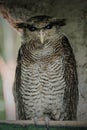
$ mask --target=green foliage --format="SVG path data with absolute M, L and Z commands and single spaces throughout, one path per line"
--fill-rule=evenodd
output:
M 35 125 L 25 125 L 27 126 L 23 125 L 9 124 L 1 123 L 0 126 L 0 130 L 46 130 L 46 128 L 47 127 L 43 126 L 40 125 L 36 127 Z M 55 126 L 51 126 L 50 125 L 49 130 L 87 130 L 87 127 L 75 127 L 63 126 L 61 127 L 57 126 L 53 127 Z
M 5 106 L 4 101 L 3 94 L 2 81 L 0 76 L 0 120 L 5 120 Z
M 2 80 L 0 75 L 0 100 L 3 95 L 2 92 Z
M 5 117 L 5 111 L 0 111 L 0 120 L 5 120 L 6 118 L 5 119 L 6 115 Z M 1 130 L 1 129 L 0 128 L 0 130 Z

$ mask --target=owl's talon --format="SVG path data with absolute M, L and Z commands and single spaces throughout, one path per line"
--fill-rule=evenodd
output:
M 45 122 L 46 130 L 49 130 L 49 119 L 50 121 L 49 117 L 46 116 L 45 118 Z
M 38 119 L 39 118 L 35 117 L 33 119 L 35 125 L 39 124 L 38 123 Z
M 36 130 L 38 130 L 38 119 L 39 118 L 35 117 L 33 119 Z

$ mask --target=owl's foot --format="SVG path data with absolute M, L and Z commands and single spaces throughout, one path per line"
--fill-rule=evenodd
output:
M 48 116 L 45 117 L 45 122 L 46 130 L 49 130 L 49 122 L 50 120 Z
M 39 118 L 35 117 L 33 119 L 35 126 L 36 130 L 38 130 L 38 119 Z
M 37 124 L 38 120 L 38 118 L 36 117 L 33 118 L 34 124 Z
M 33 119 L 36 129 L 38 130 L 38 122 L 41 121 L 45 121 L 45 126 L 46 130 L 49 130 L 49 121 L 50 121 L 49 117 L 45 116 L 45 118 L 43 118 L 43 117 L 38 119 L 38 117 L 34 117 Z

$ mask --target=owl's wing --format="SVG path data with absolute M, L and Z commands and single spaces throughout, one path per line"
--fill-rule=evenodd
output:
M 13 89 L 13 93 L 16 106 L 16 118 L 18 119 L 22 119 L 20 120 L 25 119 L 24 108 L 23 107 L 23 103 L 20 91 L 21 81 L 21 64 L 22 58 L 22 54 L 21 50 L 22 52 L 21 48 L 22 50 L 22 46 L 19 50 L 18 55 L 17 61 L 17 65 L 15 75 L 15 80 Z
M 62 44 L 64 51 L 64 55 L 65 59 L 64 57 L 65 71 L 64 73 L 66 85 L 64 97 L 64 102 L 67 104 L 66 109 L 67 113 L 68 111 L 68 116 L 66 117 L 69 117 L 69 121 L 71 119 L 75 120 L 73 119 L 76 119 L 77 108 L 78 100 L 78 80 L 76 67 L 76 63 L 74 55 L 72 49 L 68 40 L 67 37 L 64 36 L 62 39 Z
M 17 64 L 15 74 L 15 78 L 13 90 L 13 96 L 14 94 L 15 103 L 17 100 L 16 101 L 17 98 L 17 93 L 20 86 L 20 82 L 21 74 L 21 56 L 20 49 L 19 49 L 17 61 Z

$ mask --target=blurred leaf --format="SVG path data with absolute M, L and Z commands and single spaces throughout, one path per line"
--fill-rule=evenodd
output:
M 5 120 L 6 118 L 5 119 L 6 115 L 5 117 L 5 111 L 0 111 L 0 120 Z

